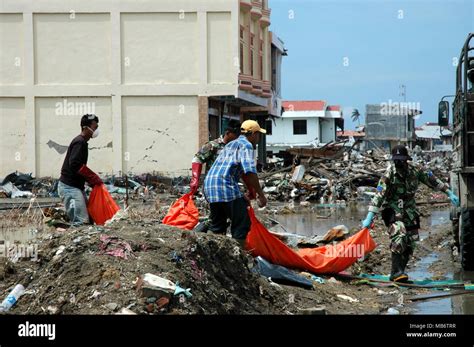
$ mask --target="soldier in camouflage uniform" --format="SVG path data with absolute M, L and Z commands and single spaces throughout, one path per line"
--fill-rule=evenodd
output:
M 194 157 L 192 161 L 192 177 L 190 185 L 190 190 L 192 194 L 196 193 L 199 187 L 199 181 L 202 170 L 202 166 L 206 163 L 206 172 L 210 169 L 219 154 L 226 144 L 236 139 L 240 136 L 240 122 L 235 120 L 230 120 L 227 125 L 224 135 L 222 135 L 217 139 L 207 142 Z M 198 231 L 207 231 L 208 227 L 207 220 L 206 222 L 201 223 L 196 227 Z
M 405 147 L 399 144 L 392 149 L 392 159 L 394 163 L 390 165 L 378 184 L 376 194 L 372 199 L 367 217 L 362 223 L 364 227 L 370 227 L 375 214 L 379 213 L 382 207 L 381 215 L 387 228 L 391 240 L 392 266 L 390 280 L 398 282 L 403 282 L 408 280 L 405 270 L 407 263 L 415 248 L 415 243 L 418 239 L 418 230 L 420 226 L 420 214 L 417 210 L 415 196 L 420 182 L 434 189 L 446 192 L 454 205 L 459 205 L 459 199 L 449 188 L 449 186 L 434 176 L 431 171 L 426 171 L 421 168 L 408 163 L 407 160 L 411 160 Z

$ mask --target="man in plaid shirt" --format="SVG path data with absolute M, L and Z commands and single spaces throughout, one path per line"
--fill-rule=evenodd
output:
M 217 158 L 207 175 L 204 184 L 204 193 L 210 205 L 210 225 L 209 230 L 212 232 L 225 234 L 227 227 L 227 219 L 231 219 L 231 229 L 232 237 L 238 241 L 242 248 L 245 246 L 245 240 L 250 228 L 250 220 L 247 209 L 249 199 L 257 196 L 260 208 L 266 206 L 267 200 L 259 184 L 254 153 L 256 145 L 259 141 L 261 133 L 266 134 L 265 130 L 260 128 L 256 121 L 249 120 L 242 123 L 241 128 L 242 136 L 226 145 Z M 241 177 L 245 182 L 249 191 L 248 196 L 244 196 L 240 190 L 238 184 Z

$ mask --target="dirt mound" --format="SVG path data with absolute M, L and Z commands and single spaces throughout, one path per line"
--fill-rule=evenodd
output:
M 251 271 L 252 258 L 240 250 L 236 242 L 228 237 L 186 232 L 152 222 L 139 224 L 120 221 L 108 227 L 88 227 L 45 235 L 40 245 L 38 262 L 22 261 L 14 264 L 15 274 L 7 274 L 1 289 L 5 290 L 17 283 L 23 283 L 28 290 L 11 312 L 26 314 L 109 314 L 127 307 L 136 313 L 203 314 L 262 314 L 283 313 L 274 303 L 280 302 L 279 295 L 265 280 Z M 172 296 L 169 304 L 160 309 L 155 303 L 158 298 L 145 298 L 136 288 L 136 279 L 146 273 L 152 273 L 176 283 L 181 287 L 191 289 L 192 298 Z M 119 248 L 118 256 L 104 254 L 115 247 Z M 104 239 L 117 241 L 105 246 Z

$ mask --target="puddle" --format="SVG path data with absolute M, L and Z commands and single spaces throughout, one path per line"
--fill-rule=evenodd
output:
M 324 235 L 329 229 L 337 225 L 344 225 L 349 228 L 359 228 L 362 220 L 366 217 L 367 211 L 367 207 L 361 204 L 353 204 L 346 207 L 314 207 L 314 212 L 278 215 L 273 218 L 282 224 L 271 229 L 277 232 L 287 232 L 309 237 L 320 235 Z
M 444 298 L 427 300 L 416 303 L 411 306 L 415 314 L 451 314 L 455 313 L 455 307 L 460 305 L 455 304 L 456 300 L 463 300 L 463 297 L 453 297 L 449 298 Z M 424 257 L 415 263 L 415 267 L 408 271 L 409 277 L 416 280 L 422 280 L 428 278 L 432 278 L 433 274 L 428 270 L 431 264 L 438 260 L 439 255 L 435 252 Z M 432 227 L 445 224 L 449 226 L 451 222 L 449 218 L 449 209 L 434 210 L 428 220 L 428 224 Z M 445 276 L 447 280 L 458 279 L 453 273 L 446 273 Z M 428 231 L 426 230 L 420 232 L 420 238 L 423 239 L 428 236 Z M 471 304 L 472 313 L 474 313 L 474 296 L 470 299 L 473 300 Z M 460 314 L 468 312 L 461 310 Z

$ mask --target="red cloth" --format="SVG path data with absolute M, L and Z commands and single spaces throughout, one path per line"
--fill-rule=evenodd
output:
M 347 268 L 357 261 L 357 259 L 371 252 L 376 246 L 375 242 L 366 227 L 354 235 L 345 240 L 334 245 L 327 245 L 322 247 L 302 249 L 296 252 L 270 233 L 257 219 L 255 215 L 254 210 L 250 207 L 249 212 L 251 223 L 251 228 L 246 240 L 246 249 L 250 251 L 253 256 L 260 256 L 274 264 L 296 269 L 307 271 L 317 274 L 339 273 Z

